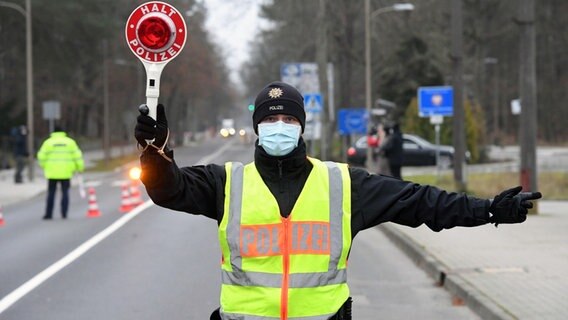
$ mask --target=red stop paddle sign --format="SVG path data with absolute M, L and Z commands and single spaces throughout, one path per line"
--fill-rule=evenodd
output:
M 161 73 L 166 64 L 180 53 L 184 46 L 187 38 L 187 31 L 185 21 L 179 11 L 169 4 L 158 1 L 150 1 L 139 6 L 133 11 L 127 21 L 125 32 L 126 38 L 128 45 L 132 51 L 140 60 L 143 64 L 145 68 L 147 76 L 146 89 L 146 104 L 149 110 L 149 116 L 156 120 L 156 110 L 159 94 L 160 79 Z
M 125 33 L 128 44 L 133 53 L 141 60 L 152 63 L 159 63 L 166 62 L 177 56 L 184 46 L 187 38 L 187 31 L 185 22 L 182 16 L 178 10 L 169 4 L 158 1 L 151 1 L 141 5 L 133 11 L 127 21 Z

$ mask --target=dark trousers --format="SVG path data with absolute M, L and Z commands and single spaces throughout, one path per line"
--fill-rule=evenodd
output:
M 62 218 L 66 218 L 68 209 L 69 201 L 69 197 L 70 179 L 48 179 L 48 192 L 47 197 L 46 210 L 44 218 L 52 218 L 52 215 L 54 204 L 56 189 L 58 182 L 61 186 L 61 190 L 62 194 L 61 199 L 61 214 Z
M 402 180 L 401 175 L 401 166 L 399 165 L 395 165 L 389 164 L 389 165 L 391 176 Z

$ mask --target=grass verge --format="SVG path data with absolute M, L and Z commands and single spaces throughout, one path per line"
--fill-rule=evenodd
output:
M 139 152 L 129 153 L 118 157 L 112 158 L 107 161 L 103 159 L 98 160 L 94 161 L 95 165 L 85 170 L 91 172 L 96 172 L 109 171 L 126 164 L 135 161 L 139 160 Z
M 505 172 L 501 173 L 487 173 L 471 174 L 467 176 L 467 193 L 482 198 L 491 198 L 502 191 L 514 186 L 520 185 L 520 178 L 519 173 Z M 542 172 L 538 174 L 538 189 L 543 195 L 543 199 L 550 200 L 568 200 L 568 172 Z M 404 179 L 415 183 L 432 185 L 448 191 L 456 191 L 456 187 L 454 183 L 453 175 L 449 174 L 443 174 L 438 179 L 437 175 L 419 175 L 404 177 Z

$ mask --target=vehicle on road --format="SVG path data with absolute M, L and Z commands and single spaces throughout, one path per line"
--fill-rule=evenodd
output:
M 447 145 L 436 145 L 431 143 L 423 138 L 416 135 L 408 134 L 403 134 L 403 166 L 432 166 L 436 165 L 436 150 L 439 150 L 439 163 L 441 168 L 447 168 L 452 167 L 454 155 L 454 147 Z M 364 166 L 366 161 L 367 143 L 367 137 L 364 136 L 357 139 L 353 145 L 347 149 L 347 160 L 349 164 L 357 166 Z M 470 160 L 470 152 L 466 151 L 466 161 Z
M 227 119 L 222 119 L 220 132 L 220 135 L 226 138 L 232 136 L 236 135 L 235 123 L 234 119 L 230 118 L 225 118 Z

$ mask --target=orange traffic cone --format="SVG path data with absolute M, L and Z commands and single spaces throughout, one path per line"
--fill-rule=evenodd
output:
M 127 183 L 123 183 L 121 189 L 122 189 L 121 194 L 121 205 L 119 209 L 121 213 L 126 213 L 132 210 L 133 206 L 131 201 L 129 189 Z
M 3 209 L 1 205 L 0 206 L 0 227 L 4 226 L 5 224 L 4 218 L 3 215 Z
M 140 205 L 144 202 L 141 196 L 141 193 L 137 182 L 133 180 L 130 187 L 130 191 L 131 199 L 130 197 L 132 207 L 136 207 Z
M 99 217 L 101 214 L 98 207 L 96 200 L 95 190 L 93 187 L 89 187 L 88 192 L 88 206 L 87 217 L 91 218 L 95 217 Z

